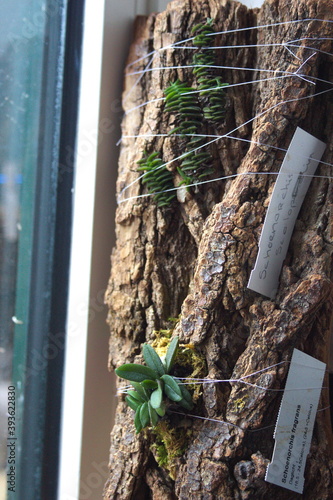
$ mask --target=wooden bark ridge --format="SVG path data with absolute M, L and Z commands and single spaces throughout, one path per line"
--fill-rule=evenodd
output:
M 112 269 L 106 299 L 109 308 L 110 340 L 110 369 L 125 363 L 142 362 L 141 344 L 163 338 L 163 330 L 170 330 L 205 363 L 205 377 L 212 379 L 236 379 L 290 359 L 294 347 L 322 361 L 327 361 L 332 310 L 332 274 L 331 261 L 332 239 L 332 168 L 324 163 L 319 165 L 299 214 L 281 274 L 277 296 L 271 300 L 248 289 L 247 283 L 256 258 L 261 230 L 276 177 L 265 173 L 278 172 L 295 130 L 299 126 L 327 144 L 322 161 L 332 165 L 332 131 L 333 105 L 331 89 L 333 80 L 332 55 L 333 23 L 322 22 L 333 18 L 332 0 L 267 0 L 260 9 L 249 10 L 240 3 L 223 0 L 174 0 L 163 13 L 137 19 L 132 47 L 125 76 L 123 135 L 120 155 L 118 184 L 119 204 L 116 217 L 117 244 L 112 255 Z M 111 433 L 110 476 L 105 487 L 105 499 L 234 499 L 301 498 L 297 494 L 264 481 L 266 466 L 271 459 L 274 443 L 273 434 L 282 392 L 264 390 L 238 383 L 203 384 L 192 414 L 228 422 L 234 426 L 172 414 L 167 418 L 170 441 L 179 439 L 179 450 L 171 457 L 165 437 L 157 436 L 152 429 L 135 434 L 132 411 L 120 396 L 115 425 Z M 180 117 L 166 109 L 164 90 L 178 80 L 197 90 L 200 83 L 193 67 L 194 54 L 204 53 L 199 46 L 185 50 L 182 45 L 193 46 L 192 41 L 177 45 L 180 40 L 193 38 L 192 27 L 213 18 L 215 32 L 225 32 L 211 38 L 212 46 L 234 46 L 238 48 L 213 49 L 215 71 L 214 75 L 226 84 L 224 114 L 214 121 L 207 110 L 200 131 L 195 123 L 190 131 L 209 136 L 228 134 L 236 138 L 222 138 L 201 149 L 205 154 L 197 172 L 185 169 L 184 158 L 174 160 L 189 150 L 189 138 L 184 134 L 166 134 L 180 125 Z M 318 412 L 309 456 L 307 460 L 303 499 L 332 499 L 333 480 L 332 441 L 329 410 Z M 161 207 L 154 196 L 139 197 L 148 193 L 147 185 L 139 179 L 138 162 L 155 152 L 172 174 L 172 183 L 176 186 L 189 177 L 196 182 L 250 172 L 258 175 L 240 175 L 179 190 L 178 197 Z M 248 379 L 252 383 L 270 389 L 283 389 L 289 364 L 283 363 Z M 210 108 L 209 95 L 198 95 L 199 106 Z M 319 408 L 329 405 L 327 392 L 323 388 Z M 163 463 L 161 456 L 162 446 L 169 455 Z M 252 84 L 235 85 L 252 80 L 262 80 Z M 257 25 L 272 26 L 246 30 Z M 175 324 L 169 318 L 180 318 Z

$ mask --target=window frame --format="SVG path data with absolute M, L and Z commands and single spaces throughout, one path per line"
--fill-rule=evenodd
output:
M 64 346 L 59 337 L 65 335 L 67 312 L 67 297 L 72 204 L 73 160 L 67 163 L 67 172 L 60 172 L 67 147 L 75 148 L 78 93 L 78 84 L 82 36 L 82 17 L 84 2 L 76 3 L 69 0 L 49 0 L 45 2 L 35 0 L 29 3 L 29 15 L 23 20 L 30 29 L 25 40 L 23 26 L 21 36 L 15 38 L 14 43 L 26 43 L 35 36 L 38 43 L 42 71 L 37 71 L 26 80 L 20 82 L 30 99 L 35 119 L 36 143 L 31 144 L 31 136 L 27 133 L 25 142 L 21 144 L 24 169 L 21 197 L 21 230 L 19 243 L 17 272 L 12 384 L 16 387 L 16 421 L 15 492 L 8 491 L 8 499 L 21 498 L 35 500 L 40 498 L 57 499 L 59 455 L 60 412 L 62 396 L 62 385 Z M 30 115 L 24 114 L 27 129 L 32 126 Z M 33 94 L 35 79 L 41 83 Z M 35 58 L 37 69 L 40 65 Z M 14 140 L 15 131 L 11 131 Z

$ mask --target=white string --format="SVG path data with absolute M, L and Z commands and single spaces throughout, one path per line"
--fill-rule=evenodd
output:
M 328 40 L 332 41 L 333 39 L 332 37 L 302 37 L 304 38 L 295 39 L 288 42 L 286 43 L 294 43 L 299 41 L 310 40 L 323 41 Z M 331 53 L 328 54 L 332 55 Z
M 286 363 L 291 363 L 289 360 L 285 360 L 252 373 L 242 377 L 238 379 L 214 379 L 202 378 L 204 379 L 197 378 L 175 377 L 175 378 L 180 381 L 182 380 L 186 382 L 179 382 L 183 385 L 201 384 L 212 383 L 242 383 L 253 387 L 259 389 L 271 392 L 282 392 L 296 390 L 304 390 L 304 388 L 280 389 L 272 389 L 248 382 L 245 379 L 249 378 L 262 373 L 276 367 Z M 327 389 L 324 387 L 308 387 L 309 390 L 314 389 Z M 295 365 L 302 366 L 306 366 L 300 363 L 294 363 Z M 318 368 L 320 371 L 322 370 Z
M 309 22 L 313 21 L 322 22 L 333 23 L 333 20 L 328 20 L 313 18 L 305 18 L 307 19 L 294 20 L 263 25 L 259 25 L 251 27 L 241 28 L 211 33 L 206 34 L 206 36 L 214 36 L 227 34 L 246 31 L 263 29 L 264 28 L 270 28 L 278 26 L 293 24 Z M 189 38 L 181 40 L 172 44 L 167 45 L 153 51 L 145 55 L 128 64 L 127 68 L 132 66 L 152 56 L 154 57 L 159 51 L 167 50 L 168 49 L 181 48 L 180 45 L 191 41 L 195 39 L 195 36 Z M 324 40 L 327 38 L 322 38 L 320 39 Z M 294 41 L 298 41 L 297 39 Z
M 318 390 L 327 389 L 327 387 L 314 387 L 285 389 L 271 389 L 255 384 L 249 383 L 244 379 L 257 375 L 286 363 L 291 364 L 290 360 L 285 360 L 261 369 L 239 378 L 240 379 L 209 379 L 173 377 L 179 381 L 186 380 L 186 382 L 178 382 L 182 385 L 192 385 L 195 383 L 199 384 L 208 383 L 242 383 L 257 389 L 263 390 L 267 392 L 282 392 L 303 390 Z M 243 431 L 255 432 L 275 427 L 275 424 L 270 425 L 256 429 L 244 429 L 237 425 L 227 421 L 185 413 L 174 410 L 169 410 L 170 413 L 182 415 L 188 417 L 215 422 L 221 424 L 223 424 L 237 428 Z M 126 395 L 130 389 L 133 390 L 132 385 L 127 385 L 117 391 L 117 395 L 124 394 Z M 330 408 L 328 405 L 327 407 L 317 410 L 317 412 L 324 411 Z M 293 363 L 299 366 L 306 366 L 301 363 Z
M 307 98 L 316 96 L 321 94 L 327 92 L 327 90 L 310 96 L 306 96 L 302 98 L 284 101 L 275 105 L 268 109 L 257 115 L 253 118 L 221 137 L 225 137 L 258 118 L 275 107 L 283 104 L 297 100 L 301 100 Z M 183 158 L 190 154 L 199 150 L 220 139 L 217 138 L 202 145 L 177 157 L 170 161 L 162 164 L 156 170 L 163 168 L 175 161 Z M 125 191 L 134 184 L 140 181 L 144 176 L 145 178 L 146 173 L 144 173 L 136 179 L 121 191 L 118 197 L 118 203 L 120 203 L 134 198 L 136 197 L 130 197 L 119 201 L 120 198 Z M 304 64 L 311 58 L 313 54 L 295 71 L 294 75 L 301 77 L 301 75 L 296 74 Z M 148 103 L 143 103 L 138 106 L 127 111 L 127 113 L 146 105 Z M 192 184 L 197 186 L 206 182 L 202 181 L 199 183 Z M 164 100 L 164 98 L 160 98 L 155 100 Z M 275 77 L 276 79 L 282 77 Z M 253 81 L 248 83 L 254 83 Z M 223 88 L 227 88 L 224 85 Z M 153 61 L 151 59 L 150 63 Z M 236 86 L 240 84 L 235 84 Z M 331 83 L 332 82 L 326 82 Z
M 333 90 L 333 88 L 307 96 L 305 96 L 284 101 L 277 103 L 258 114 L 227 133 L 211 140 L 200 146 L 182 154 L 160 165 L 156 170 L 163 168 L 178 160 L 180 160 L 193 153 L 225 137 L 227 137 L 265 114 L 279 106 L 292 102 L 304 100 L 322 95 Z M 122 189 L 118 197 L 118 203 L 122 203 L 131 200 L 145 196 L 150 195 L 150 193 L 143 195 L 139 195 L 122 199 L 120 198 L 124 192 L 132 186 L 140 181 L 146 174 L 144 173 Z M 240 173 L 211 180 L 197 182 L 187 186 L 188 187 L 201 185 L 210 182 L 236 177 L 239 175 L 244 175 L 244 173 Z M 166 192 L 176 190 L 179 188 L 175 187 L 164 191 Z M 248 172 L 245 174 L 258 174 L 255 172 Z M 319 177 L 330 178 L 330 176 L 321 176 Z M 268 172 L 265 175 L 273 174 L 277 174 Z
M 193 381 L 199 384 L 206 382 L 215 383 L 230 383 L 244 381 L 244 379 L 254 376 L 286 363 L 289 364 L 292 362 L 288 360 L 285 360 L 278 363 L 269 366 L 262 369 L 249 374 L 238 379 L 213 379 L 201 378 L 203 379 L 198 378 L 178 377 L 173 377 L 180 381 L 185 379 L 188 383 L 182 383 L 182 385 L 189 385 L 194 383 L 190 381 Z M 119 389 L 119 393 L 125 393 L 129 388 L 134 389 L 130 384 Z
M 282 71 L 278 70 L 274 71 L 269 69 L 249 68 L 240 68 L 229 66 L 216 66 L 204 64 L 192 64 L 194 65 L 182 66 L 162 66 L 157 68 L 153 68 L 141 71 L 135 71 L 130 75 L 137 75 L 141 73 L 146 73 L 150 71 L 158 71 L 172 69 L 195 68 L 217 68 L 234 69 L 248 71 L 257 71 L 275 73 L 286 73 L 282 76 L 276 76 L 272 78 L 264 78 L 255 80 L 251 80 L 247 82 L 233 83 L 227 83 L 223 85 L 210 88 L 211 89 L 205 89 L 205 93 L 211 90 L 227 89 L 233 87 L 238 87 L 242 85 L 247 85 L 254 83 L 265 82 L 269 80 L 276 80 L 279 78 L 285 78 L 293 76 L 296 76 L 302 80 L 315 86 L 315 82 L 309 80 L 303 75 L 297 72 L 298 70 L 293 73 L 292 71 Z M 160 97 L 160 98 L 147 101 L 139 106 L 127 110 L 125 114 L 128 115 L 130 112 L 140 108 L 157 100 L 165 100 L 165 97 Z M 181 95 L 200 94 L 203 90 L 192 90 Z M 309 77 L 315 80 L 320 80 L 316 78 L 311 76 Z M 328 83 L 332 85 L 332 82 L 325 82 Z
M 258 141 L 228 135 L 227 137 L 223 135 L 215 134 L 172 134 L 173 137 L 202 137 L 221 138 L 230 139 L 256 145 L 270 148 L 281 151 L 286 153 L 288 150 L 285 148 L 279 147 Z M 121 136 L 120 143 L 123 139 L 130 138 L 143 138 L 166 137 L 170 137 L 170 134 L 164 134 L 149 134 L 127 135 Z M 267 174 L 278 175 L 279 172 L 247 172 L 243 174 L 241 173 L 233 175 L 239 176 L 237 175 L 256 174 Z M 303 159 L 310 160 L 314 158 L 312 158 L 302 154 L 298 152 L 295 156 Z M 326 162 L 321 160 L 320 163 L 333 168 L 333 164 Z M 320 176 L 322 175 L 314 176 L 311 175 L 311 177 L 327 178 L 326 176 Z M 328 178 L 332 178 L 329 176 Z M 174 189 L 178 189 L 177 187 Z
M 206 421 L 209 421 L 237 428 L 243 432 L 256 432 L 276 427 L 276 424 L 272 424 L 262 427 L 255 429 L 244 429 L 241 427 L 233 423 L 218 419 L 216 419 L 209 417 L 205 417 L 188 413 L 178 411 L 174 410 L 168 410 L 169 413 L 181 415 L 187 418 L 189 417 Z M 317 413 L 328 410 L 331 406 L 329 405 L 325 407 L 317 410 Z M 119 392 L 120 395 L 123 392 Z
M 318 52 L 329 55 L 333 55 L 332 54 L 316 48 L 293 44 L 292 42 L 300 42 L 306 40 L 332 40 L 328 37 L 321 37 L 317 38 L 313 37 L 303 37 L 287 42 L 268 44 L 257 44 L 239 45 L 237 46 L 233 45 L 223 46 L 201 47 L 201 50 L 223 49 L 238 48 L 265 47 L 270 47 L 281 46 L 287 49 L 296 59 L 300 60 L 300 58 L 293 53 L 288 47 L 309 49 Z M 160 48 L 151 52 L 127 65 L 127 68 L 132 66 L 141 61 L 152 56 L 146 67 L 142 72 L 141 77 L 137 80 L 126 94 L 123 101 L 126 101 L 143 76 L 149 69 L 156 55 L 159 51 L 166 50 L 170 48 L 174 49 L 177 48 L 193 50 L 197 50 L 197 47 L 189 46 L 182 46 L 182 44 L 195 39 L 197 37 L 193 36 L 193 37 L 188 38 Z M 298 20 L 275 23 L 268 25 L 260 25 L 253 27 L 232 30 L 228 30 L 221 32 L 208 33 L 207 36 L 213 36 L 241 31 L 265 28 L 296 23 L 313 21 L 326 22 L 325 20 L 308 18 L 304 20 Z M 128 74 L 136 74 L 136 72 Z
M 254 27 L 249 27 L 241 28 L 230 30 L 222 31 L 220 32 L 208 33 L 207 36 L 212 36 L 222 34 L 226 34 L 246 31 L 260 29 L 264 28 L 268 28 L 285 25 L 294 24 L 305 22 L 310 22 L 312 21 L 333 23 L 333 20 L 329 20 L 313 18 L 305 18 L 305 19 L 286 21 L 263 25 L 258 25 Z
M 169 68 L 153 68 L 149 69 L 158 51 L 176 47 L 190 50 L 198 48 L 194 47 L 185 47 L 181 45 L 196 38 L 194 37 L 196 36 L 165 46 L 157 50 L 155 50 L 131 63 L 126 67 L 129 67 L 140 61 L 152 56 L 145 69 L 141 72 L 135 72 L 129 74 L 141 74 L 141 75 L 126 94 L 123 101 L 126 101 L 145 73 L 149 71 L 154 71 L 157 69 L 167 69 Z M 299 45 L 294 45 L 290 42 L 281 43 L 234 46 L 206 47 L 201 47 L 202 50 L 208 50 L 220 48 L 235 48 L 253 47 L 284 46 L 296 59 L 301 60 L 297 56 L 290 51 L 288 47 L 305 48 L 312 50 L 330 55 L 332 54 L 313 47 L 306 47 Z M 264 28 L 301 22 L 316 21 L 323 22 L 326 20 L 316 19 L 308 19 L 302 20 L 290 21 L 268 25 L 264 25 L 255 27 L 245 28 L 234 30 L 228 30 L 223 32 L 219 32 L 207 34 L 207 36 L 215 36 L 219 34 L 236 32 L 240 31 Z M 305 37 L 294 40 L 294 41 L 317 40 L 315 37 Z M 300 79 L 303 79 L 309 83 L 315 84 L 304 77 L 305 76 L 295 73 Z M 145 103 L 139 106 L 127 111 L 127 113 L 146 105 Z M 332 38 L 326 37 L 319 37 L 318 40 L 329 40 Z M 255 71 L 265 71 L 258 69 L 252 69 Z M 254 81 L 247 83 L 256 83 Z M 154 100 L 148 102 L 157 102 Z M 242 84 L 237 84 L 233 86 L 241 85 Z M 170 67 L 170 69 L 176 67 Z M 250 68 L 246 68 L 247 71 Z
M 181 377 L 173 377 L 179 381 L 180 385 L 184 385 L 205 384 L 209 383 L 213 384 L 220 383 L 242 383 L 253 387 L 259 389 L 264 390 L 270 392 L 281 392 L 297 390 L 305 390 L 304 388 L 280 389 L 272 389 L 248 382 L 245 379 L 255 376 L 272 369 L 287 363 L 288 364 L 292 363 L 288 359 L 283 361 L 279 362 L 241 377 L 237 379 L 215 379 L 203 378 Z M 118 390 L 118 394 L 127 394 L 129 389 L 133 390 L 133 387 L 131 385 L 127 385 Z M 308 387 L 307 390 L 318 390 L 327 389 L 327 387 Z M 304 365 L 301 363 L 293 362 L 293 364 L 304 367 L 308 365 Z M 317 369 L 321 371 L 320 367 Z
M 135 82 L 133 85 L 125 95 L 123 99 L 124 102 L 126 102 L 126 101 L 129 97 L 133 91 L 139 83 L 143 77 L 144 75 L 143 73 Z M 153 62 L 155 53 L 149 62 L 146 67 L 146 69 L 147 71 Z
M 238 173 L 207 180 L 185 185 L 186 188 L 193 187 L 199 187 L 197 186 L 219 181 L 223 181 L 232 179 L 240 176 L 253 175 L 253 176 L 258 175 L 288 175 L 288 173 L 274 172 L 251 172 L 247 171 L 249 172 Z M 152 193 L 146 193 L 126 198 L 120 201 L 119 203 L 124 203 L 122 202 L 153 196 L 164 193 L 176 191 L 185 186 L 182 185 L 181 184 L 180 186 Z M 325 179 L 333 179 L 333 176 L 325 175 L 318 175 L 302 174 L 303 177 L 307 177 Z
M 227 84 L 206 89 L 205 92 L 222 89 L 227 90 L 230 88 L 252 84 L 281 79 L 281 78 L 296 77 L 310 84 L 315 85 L 315 82 L 319 82 L 333 85 L 333 83 L 329 81 L 321 79 L 317 77 L 309 76 L 305 77 L 305 75 L 298 73 L 299 67 L 295 72 L 291 72 L 279 70 L 272 70 L 257 68 L 234 67 L 222 66 L 194 65 L 190 65 L 186 66 L 181 66 L 163 67 L 153 68 L 147 71 L 163 70 L 168 69 L 178 69 L 196 67 L 207 67 L 231 69 L 249 71 L 255 71 L 277 73 L 284 73 L 284 75 L 247 81 L 233 84 Z M 125 111 L 125 116 L 136 110 L 155 102 L 165 101 L 167 97 L 162 97 L 156 98 L 144 102 Z M 203 90 L 196 89 L 182 94 L 185 95 L 200 94 Z M 303 66 L 312 56 L 312 55 L 301 65 Z M 140 74 L 140 72 L 135 72 L 131 74 Z M 311 77 L 313 81 L 307 79 Z
M 293 76 L 295 76 L 308 82 L 314 85 L 314 82 L 304 77 L 305 76 L 299 73 L 301 69 L 309 60 L 316 53 L 314 52 L 308 57 L 294 73 L 290 72 L 282 71 L 278 70 L 278 72 L 283 73 L 282 76 L 276 76 L 272 78 L 261 79 L 255 80 L 248 82 L 242 82 L 240 83 L 222 86 L 223 89 L 229 88 L 234 86 L 247 85 L 247 84 L 260 82 Z M 225 137 L 259 117 L 264 113 L 274 108 L 272 107 L 262 113 L 256 116 L 252 119 L 233 130 L 223 136 L 214 139 L 192 150 L 187 152 L 172 160 L 161 165 L 159 168 L 162 168 L 177 160 L 181 159 L 194 152 L 197 151 L 223 137 Z M 133 87 L 132 87 L 127 95 L 129 94 L 141 79 L 145 72 L 150 71 L 162 70 L 169 69 L 179 68 L 196 67 L 208 67 L 205 65 L 177 66 L 170 67 L 150 68 L 153 61 L 155 55 L 158 51 L 154 51 L 149 53 L 152 57 L 144 70 L 131 73 L 129 74 L 141 74 L 140 78 L 136 81 Z M 127 111 L 126 114 L 130 113 L 130 112 L 147 105 L 148 103 L 153 102 L 163 101 L 166 99 L 162 97 L 148 101 L 137 106 Z M 258 71 L 272 72 L 272 70 L 269 70 L 257 68 L 223 67 L 230 69 Z M 119 198 L 122 196 L 123 192 L 146 175 L 144 172 L 142 175 L 123 189 L 120 194 Z M 298 20 L 296 21 L 291 21 L 280 23 L 275 23 L 272 25 L 259 26 L 261 27 L 276 26 L 283 24 L 292 24 L 303 20 Z M 180 45 L 186 41 L 184 39 L 183 41 L 177 42 L 166 47 L 172 47 L 187 48 Z M 266 46 L 277 46 L 277 45 L 286 47 L 287 45 L 292 46 L 292 44 L 288 42 L 276 44 L 266 44 Z M 203 184 L 207 181 L 202 181 L 193 183 L 194 186 L 199 186 L 197 185 Z M 241 31 L 256 28 L 255 26 L 250 28 L 244 28 L 240 30 L 230 30 L 233 31 Z M 120 200 L 120 202 L 127 201 L 136 197 L 131 197 Z M 304 37 L 297 40 L 298 41 L 307 40 L 307 37 Z M 221 32 L 217 33 L 212 33 L 208 36 L 213 36 L 217 34 L 221 34 Z M 286 101 L 276 104 L 280 105 L 291 101 Z M 200 90 L 194 90 L 195 93 L 200 93 Z M 187 41 L 195 39 L 195 37 L 187 39 Z M 315 51 L 319 50 L 318 49 L 310 47 Z M 315 80 L 321 80 L 311 77 L 309 77 Z M 332 85 L 332 82 L 324 82 Z M 153 194 L 148 193 L 148 197 Z M 146 196 L 144 195 L 140 195 L 137 197 Z M 306 96 L 306 98 L 310 97 L 314 97 L 312 96 Z M 227 46 L 223 46 L 225 47 L 220 48 L 227 48 Z M 322 37 L 323 40 L 327 38 Z M 319 94 L 314 94 L 314 96 L 318 95 Z M 194 47 L 188 47 L 192 49 Z M 203 46 L 202 49 L 206 49 Z M 213 67 L 218 67 L 216 66 L 210 66 Z M 174 188 L 175 190 L 179 188 Z M 214 180 L 208 181 L 211 182 Z
M 237 425 L 230 422 L 225 421 L 217 419 L 195 415 L 187 413 L 179 412 L 180 411 L 171 410 L 170 413 L 182 415 L 186 417 L 189 417 L 203 420 L 208 421 L 215 422 L 220 424 L 224 424 L 232 427 L 237 428 L 243 432 L 247 431 L 251 431 L 252 430 L 244 429 Z
M 237 379 L 222 380 L 214 379 L 201 379 L 203 380 L 192 378 L 187 379 L 179 379 L 182 380 L 186 380 L 186 382 L 180 382 L 180 385 L 193 385 L 223 383 L 239 383 L 250 386 L 257 389 L 262 390 L 269 392 L 284 392 L 295 391 L 314 390 L 318 390 L 327 389 L 327 387 L 307 387 L 306 389 L 303 387 L 288 389 L 273 389 L 262 386 L 248 382 L 242 379 L 243 378 Z
M 164 66 L 151 68 L 140 70 L 134 71 L 130 73 L 127 73 L 127 76 L 131 76 L 149 72 L 164 70 L 178 69 L 197 68 L 201 68 L 224 69 L 232 70 L 251 71 L 255 71 L 275 73 L 283 73 L 291 76 L 296 73 L 288 71 L 280 70 L 274 70 L 263 68 L 236 67 L 236 66 L 211 65 L 199 64 L 190 64 L 188 65 Z
M 293 44 L 289 42 L 275 42 L 277 43 L 257 44 L 231 45 L 219 46 L 214 46 L 200 47 L 201 50 L 224 49 L 229 49 L 252 48 L 275 47 L 281 46 L 282 47 L 288 49 L 289 47 L 313 50 L 316 53 L 320 53 L 332 56 L 333 54 L 314 47 L 307 46 L 301 45 Z M 179 47 L 180 49 L 189 50 L 198 50 L 198 47 L 188 46 L 182 46 L 184 47 Z M 292 51 L 288 50 L 293 56 L 298 58 Z
M 243 432 L 256 432 L 276 427 L 276 424 L 272 424 L 262 427 L 255 429 L 251 429 L 245 428 L 245 429 L 237 425 L 230 422 L 225 421 L 208 417 L 204 417 L 192 414 L 181 412 L 174 410 L 170 410 L 170 413 L 178 414 L 183 416 L 188 417 L 204 420 L 218 423 L 237 428 Z M 330 408 L 330 406 L 317 410 L 317 413 L 326 410 Z

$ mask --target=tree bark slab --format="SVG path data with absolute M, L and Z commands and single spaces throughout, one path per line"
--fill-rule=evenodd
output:
M 190 78 L 191 51 L 161 48 L 190 37 L 192 26 L 210 17 L 215 19 L 216 30 L 230 32 L 216 37 L 216 45 L 252 45 L 217 52 L 217 64 L 226 67 L 273 69 L 293 73 L 302 65 L 302 75 L 333 82 L 332 57 L 333 24 L 316 21 L 288 24 L 284 22 L 299 19 L 333 19 L 333 8 L 331 0 L 266 0 L 261 9 L 249 10 L 240 3 L 223 0 L 173 0 L 165 12 L 137 19 L 128 63 L 133 62 L 157 50 L 150 67 L 180 66 L 184 68 L 147 72 L 142 78 L 127 73 L 145 68 L 148 59 L 142 59 L 126 72 L 123 105 L 126 112 L 146 101 L 155 100 L 124 115 L 117 193 L 132 199 L 119 204 L 116 216 L 117 244 L 112 255 L 112 267 L 106 298 L 109 310 L 110 338 L 110 369 L 126 362 L 139 362 L 141 343 L 154 339 L 154 331 L 171 327 L 168 318 L 181 316 L 175 330 L 182 343 L 191 343 L 206 357 L 209 378 L 238 378 L 291 358 L 293 348 L 297 348 L 325 362 L 328 358 L 328 346 L 332 317 L 332 216 L 333 190 L 331 180 L 323 177 L 313 179 L 299 215 L 281 274 L 277 297 L 272 301 L 248 289 L 247 283 L 256 258 L 261 230 L 276 177 L 259 172 L 278 172 L 295 129 L 299 126 L 328 144 L 322 161 L 333 164 L 332 107 L 331 92 L 312 98 L 305 98 L 330 87 L 317 79 L 316 85 L 296 76 L 274 79 L 269 72 L 260 83 L 232 87 L 228 90 L 225 122 L 207 132 L 222 134 L 241 126 L 235 133 L 240 140 L 225 139 L 213 143 L 210 150 L 215 166 L 215 177 L 252 172 L 258 175 L 244 175 L 203 185 L 169 208 L 158 208 L 152 198 L 139 197 L 146 189 L 138 180 L 137 162 L 144 151 L 160 151 L 165 161 L 172 160 L 184 151 L 174 138 L 144 137 L 148 134 L 164 134 L 173 127 L 172 118 L 164 110 L 163 91 L 172 80 Z M 122 401 L 117 406 L 116 424 L 111 433 L 110 477 L 106 485 L 104 499 L 259 499 L 276 498 L 290 500 L 301 496 L 264 482 L 265 471 L 274 447 L 273 433 L 282 394 L 237 384 L 209 384 L 204 387 L 199 415 L 230 422 L 237 427 L 189 418 L 194 438 L 179 462 L 177 477 L 172 481 L 156 463 L 150 450 L 151 436 L 135 433 L 132 410 Z M 333 482 L 332 436 L 328 410 L 318 413 L 305 475 L 304 499 L 332 499 Z M 286 362 L 249 380 L 269 389 L 283 389 L 288 369 Z M 259 78 L 259 72 L 225 69 L 222 73 L 224 81 L 234 84 Z M 300 39 L 301 47 L 293 49 L 296 57 L 278 43 Z M 319 38 L 314 46 L 321 51 L 303 63 L 311 54 L 305 39 Z M 315 174 L 331 176 L 331 168 L 322 163 Z M 246 31 L 241 28 L 280 23 L 272 28 Z M 323 389 L 320 407 L 328 406 L 328 394 Z M 177 161 L 168 167 L 175 173 Z

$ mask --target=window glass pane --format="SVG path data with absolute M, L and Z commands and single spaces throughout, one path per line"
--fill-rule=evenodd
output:
M 0 315 L 1 319 L 0 334 L 0 356 L 1 404 L 0 409 L 1 447 L 0 464 L 1 470 L 0 497 L 5 498 L 8 485 L 5 472 L 8 434 L 7 409 L 7 390 L 9 385 L 14 384 L 16 388 L 16 408 L 15 435 L 19 438 L 21 424 L 19 408 L 23 394 L 24 367 L 26 352 L 26 341 L 32 248 L 36 170 L 38 151 L 38 142 L 40 135 L 39 122 L 44 39 L 46 19 L 51 13 L 45 1 L 37 0 L 23 0 L 14 3 L 10 0 L 1 0 L 0 5 L 0 16 L 2 26 L 0 32 L 0 258 Z M 15 465 L 17 468 L 20 445 L 18 440 L 15 452 Z M 14 334 L 17 344 L 13 361 L 13 352 Z

